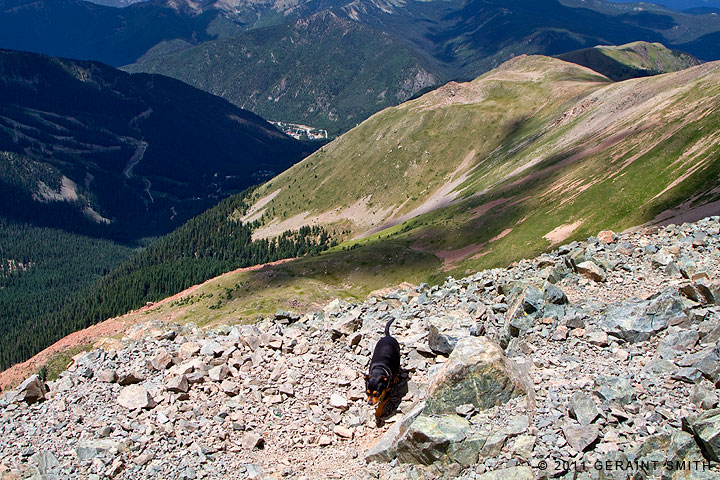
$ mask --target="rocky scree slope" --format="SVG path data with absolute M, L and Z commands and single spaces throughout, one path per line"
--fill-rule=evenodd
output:
M 220 326 L 208 331 L 161 321 L 137 326 L 121 340 L 107 338 L 91 352 L 77 355 L 68 371 L 46 385 L 35 375 L 0 399 L 0 476 L 5 479 L 54 474 L 54 478 L 438 478 L 486 479 L 583 478 L 624 478 L 629 474 L 667 478 L 718 478 L 717 467 L 706 467 L 720 455 L 718 391 L 720 384 L 720 217 L 709 217 L 696 223 L 648 228 L 619 235 L 609 231 L 505 268 L 482 271 L 460 280 L 449 278 L 441 285 L 404 285 L 377 293 L 358 304 L 334 301 L 320 311 L 302 316 L 282 311 L 254 325 Z M 379 426 L 364 399 L 363 376 L 374 344 L 388 319 L 402 347 L 403 377 Z M 651 472 L 603 470 L 607 460 L 625 465 L 656 461 Z M 665 468 L 665 461 L 684 461 L 687 471 Z

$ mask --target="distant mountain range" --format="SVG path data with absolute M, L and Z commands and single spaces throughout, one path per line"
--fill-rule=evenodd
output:
M 648 3 L 665 6 L 679 11 L 690 9 L 706 7 L 713 8 L 720 8 L 720 0 L 658 0 L 650 2 L 640 2 L 637 0 L 613 0 L 613 3 Z M 94 3 L 107 6 L 120 7 L 124 7 L 136 3 L 143 2 L 149 0 L 88 0 Z
M 617 3 L 648 3 L 660 5 L 680 11 L 701 8 L 709 8 L 720 9 L 720 0 L 654 0 L 651 2 L 638 2 L 638 0 L 612 0 Z
M 377 111 L 406 100 L 426 88 L 437 85 L 449 79 L 436 64 L 395 38 L 329 11 L 322 12 L 287 24 L 251 30 L 233 37 L 216 40 L 169 55 L 157 55 L 125 68 L 129 72 L 163 72 L 196 87 L 220 96 L 237 105 L 255 112 L 270 120 L 282 120 L 290 118 L 293 122 L 325 128 L 333 136 L 348 130 Z
M 114 7 L 118 8 L 122 8 L 133 4 L 143 2 L 148 0 L 88 0 L 95 4 Z
M 518 54 L 556 55 L 598 45 L 617 45 L 636 41 L 659 42 L 707 61 L 720 58 L 720 15 L 683 13 L 649 4 L 625 4 L 594 0 L 463 0 L 388 2 L 377 0 L 248 1 L 242 0 L 153 0 L 118 9 L 76 0 L 1 0 L 0 5 L 0 46 L 70 57 L 99 60 L 115 66 L 131 64 L 127 70 L 162 73 L 190 83 L 276 121 L 305 124 L 336 134 L 343 132 L 384 107 L 395 104 L 450 79 L 469 80 Z
M 221 99 L 164 76 L 143 74 L 132 75 L 98 63 L 64 60 L 34 54 L 0 50 L 0 148 L 11 160 L 3 178 L 1 215 L 64 228 L 89 229 L 104 237 L 132 239 L 169 231 L 223 197 L 273 176 L 301 159 L 306 148 L 254 114 L 240 109 Z M 55 212 L 60 206 L 70 214 L 77 212 L 77 221 L 67 222 Z M 20 171 L 37 172 L 37 178 L 20 175 Z M 22 177 L 23 185 L 14 183 L 12 179 Z

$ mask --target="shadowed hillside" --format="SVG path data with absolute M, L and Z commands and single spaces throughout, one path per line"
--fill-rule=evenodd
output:
M 656 43 L 634 42 L 634 43 L 618 46 L 599 46 L 565 53 L 557 56 L 557 58 L 585 66 L 602 74 L 615 81 L 620 81 L 640 77 L 682 70 L 702 63 L 696 58 L 683 52 L 669 50 L 661 44 Z

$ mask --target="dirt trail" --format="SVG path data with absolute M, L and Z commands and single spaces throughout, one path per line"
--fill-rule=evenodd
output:
M 152 308 L 158 307 L 192 294 L 201 287 L 234 274 L 246 271 L 255 271 L 267 267 L 285 263 L 294 259 L 284 259 L 273 262 L 247 267 L 239 268 L 188 288 L 179 293 L 152 304 L 130 312 L 124 315 L 109 319 L 71 334 L 59 340 L 26 361 L 15 365 L 0 373 L 0 392 L 16 385 L 29 376 L 38 371 L 53 356 L 71 348 L 97 342 L 102 338 L 124 333 L 130 327 L 146 319 L 142 314 Z

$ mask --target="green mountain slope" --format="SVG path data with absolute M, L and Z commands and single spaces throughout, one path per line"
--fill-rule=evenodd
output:
M 7 152 L 0 172 L 1 194 L 0 214 L 8 218 L 74 230 L 99 236 L 129 240 L 168 232 L 228 194 L 241 190 L 281 171 L 301 159 L 307 149 L 252 113 L 240 109 L 223 100 L 169 78 L 155 75 L 131 75 L 98 63 L 66 60 L 12 51 L 0 51 L 0 151 Z
M 328 130 L 331 135 L 344 132 L 382 108 L 397 104 L 433 85 L 452 79 L 471 79 L 520 54 L 556 55 L 600 44 L 624 44 L 635 41 L 658 42 L 696 52 L 708 61 L 718 59 L 712 35 L 720 30 L 720 18 L 715 15 L 695 15 L 644 4 L 641 12 L 629 6 L 596 0 L 586 2 L 547 0 L 530 2 L 518 0 L 466 0 L 389 2 L 349 1 L 308 3 L 281 11 L 286 20 L 279 24 L 278 15 L 269 21 L 272 27 L 259 29 L 257 21 L 246 33 L 204 43 L 193 48 L 190 42 L 180 39 L 159 43 L 134 64 L 126 67 L 127 71 L 160 73 L 177 78 L 273 120 L 304 124 Z M 655 65 L 658 47 L 637 55 L 648 56 L 650 70 L 665 71 L 663 65 Z M 255 13 L 280 12 L 280 4 L 259 2 Z M 247 8 L 248 3 L 236 2 L 240 10 Z
M 615 81 L 682 70 L 702 63 L 696 58 L 683 52 L 670 50 L 658 43 L 634 42 L 629 44 L 618 46 L 598 46 L 565 53 L 557 56 L 557 58 L 585 66 L 602 74 Z
M 430 253 L 444 260 L 445 271 L 455 272 L 501 264 L 543 251 L 553 243 L 607 229 L 622 229 L 656 219 L 662 213 L 681 204 L 687 209 L 716 200 L 719 134 L 716 126 L 720 96 L 720 63 L 711 63 L 674 73 L 614 83 L 588 69 L 546 57 L 519 57 L 465 85 L 452 83 L 405 104 L 384 110 L 255 191 L 255 203 L 245 218 L 264 223 L 255 236 L 269 236 L 297 224 L 323 224 L 348 231 L 362 245 L 382 245 L 389 237 L 411 250 Z
M 332 136 L 347 130 L 382 108 L 400 103 L 426 88 L 438 84 L 442 78 L 437 68 L 427 67 L 418 54 L 386 34 L 372 30 L 356 22 L 344 19 L 328 10 L 293 23 L 253 30 L 231 38 L 214 41 L 169 55 L 156 56 L 124 69 L 131 72 L 163 73 L 224 98 L 237 105 L 255 112 L 268 119 L 310 125 L 328 130 Z

